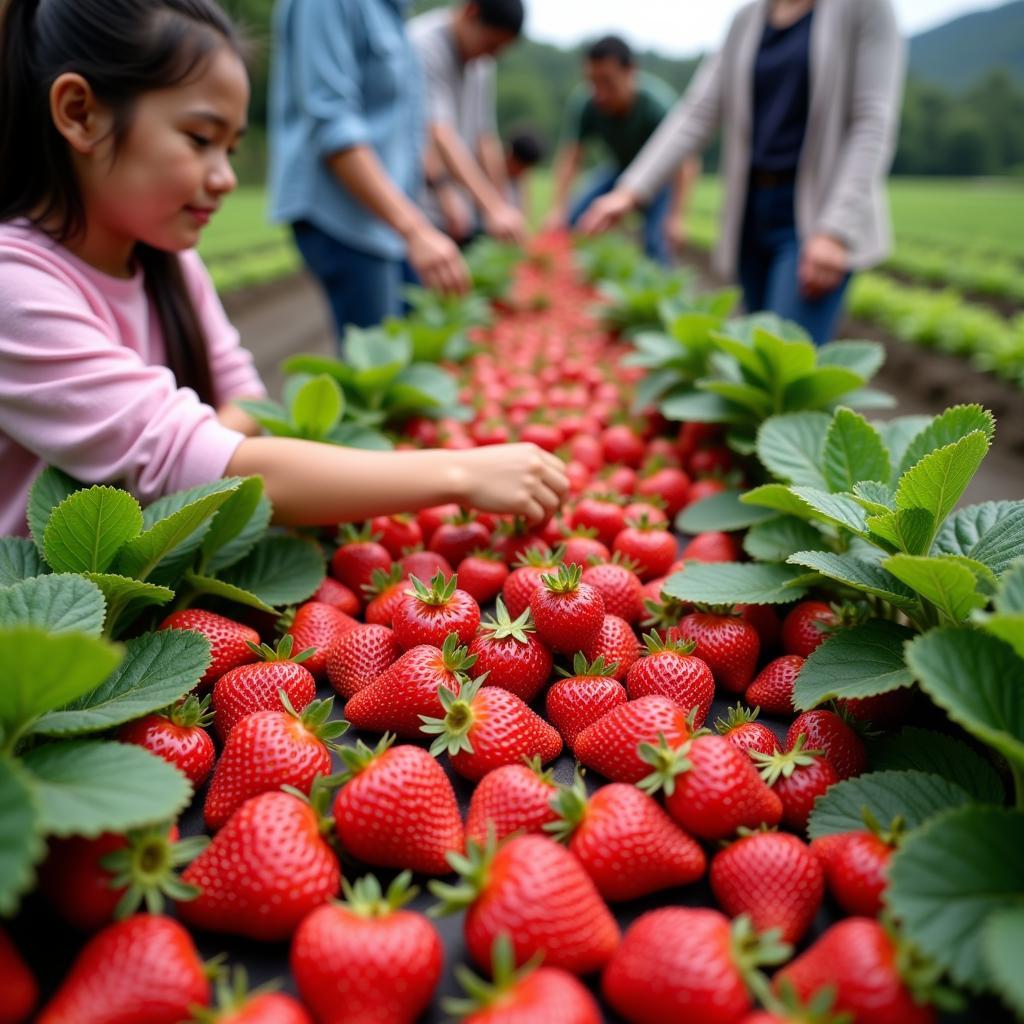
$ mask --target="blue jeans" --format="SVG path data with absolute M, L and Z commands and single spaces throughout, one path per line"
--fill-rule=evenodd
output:
M 793 183 L 769 188 L 751 188 L 748 198 L 741 243 L 739 273 L 745 306 L 748 312 L 767 311 L 799 324 L 807 331 L 816 345 L 823 345 L 832 339 L 842 312 L 843 300 L 852 275 L 847 274 L 837 288 L 818 299 L 809 300 L 802 295 L 797 278 L 801 245 L 796 231 Z
M 385 259 L 355 249 L 337 240 L 308 222 L 293 224 L 293 233 L 298 248 L 308 269 L 318 279 L 326 294 L 338 333 L 339 343 L 349 325 L 364 328 L 377 326 L 388 316 L 402 314 L 401 288 L 403 281 L 403 261 Z
M 665 186 L 644 209 L 644 223 L 643 240 L 645 255 L 664 266 L 670 265 L 671 255 L 665 237 L 665 223 L 670 209 L 671 186 Z M 608 167 L 595 171 L 580 194 L 573 201 L 570 207 L 569 222 L 574 227 L 594 200 L 612 191 L 621 173 Z

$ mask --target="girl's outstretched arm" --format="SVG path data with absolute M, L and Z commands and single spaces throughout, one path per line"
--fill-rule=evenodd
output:
M 484 511 L 521 515 L 535 524 L 554 512 L 569 490 L 562 460 L 531 444 L 510 444 L 455 451 L 441 450 L 380 452 L 345 448 L 297 439 L 262 437 L 246 439 L 239 445 L 227 468 L 227 475 L 262 475 L 278 523 L 298 526 L 331 524 L 420 509 L 451 501 Z

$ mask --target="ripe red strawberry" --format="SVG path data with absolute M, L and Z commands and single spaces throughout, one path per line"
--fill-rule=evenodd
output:
M 627 525 L 616 537 L 612 547 L 614 552 L 636 564 L 638 577 L 644 581 L 666 576 L 676 558 L 677 544 L 675 537 L 665 527 L 652 523 L 645 515 L 638 519 L 627 521 Z
M 202 786 L 213 767 L 215 752 L 212 740 L 205 728 L 212 720 L 209 695 L 200 699 L 192 694 L 163 712 L 149 715 L 123 725 L 118 732 L 118 740 L 141 746 L 172 764 L 187 776 L 196 790 Z
M 459 515 L 462 510 L 458 504 L 449 503 L 420 510 L 415 517 L 423 535 L 423 542 L 428 545 L 435 530 L 445 522 L 455 516 Z
M 363 595 L 366 605 L 364 620 L 366 624 L 381 625 L 391 628 L 393 620 L 394 609 L 404 598 L 409 586 L 399 564 L 395 562 L 388 571 L 377 569 L 373 571 L 370 584 L 364 586 Z
M 649 497 L 642 499 L 634 498 L 623 508 L 628 527 L 633 520 L 645 518 L 651 526 L 663 529 L 668 529 L 669 521 L 664 509 L 664 504 L 658 497 Z
M 290 793 L 279 790 L 255 795 L 238 808 L 208 846 L 183 873 L 182 881 L 198 887 L 201 893 L 191 902 L 178 904 L 178 915 L 192 927 L 270 941 L 282 940 L 291 936 L 299 922 L 315 907 L 330 900 L 338 891 L 341 877 L 337 859 L 321 833 L 320 792 L 313 797 L 315 806 Z
M 783 808 L 780 800 L 761 779 L 748 756 L 720 736 L 699 734 L 674 750 L 661 736 L 656 747 L 648 742 L 641 744 L 638 755 L 654 770 L 638 784 L 651 794 L 664 789 L 666 808 L 674 820 L 691 834 L 707 840 L 730 839 L 740 828 L 755 829 L 763 825 L 774 826 L 780 822 Z
M 556 819 L 556 815 L 549 802 L 556 792 L 552 772 L 542 768 L 539 758 L 535 757 L 522 764 L 502 766 L 488 773 L 475 788 L 470 803 L 466 823 L 466 838 L 482 845 L 486 842 L 491 829 L 498 842 L 514 832 L 540 832 L 545 824 Z
M 720 908 L 731 917 L 747 914 L 758 932 L 778 927 L 783 942 L 798 943 L 812 924 L 822 902 L 824 890 L 824 874 L 820 864 L 808 846 L 796 836 L 777 832 L 757 832 L 742 837 L 715 855 L 711 863 L 710 880 L 712 892 Z
M 393 557 L 385 547 L 376 540 L 377 536 L 373 532 L 369 523 L 360 528 L 348 523 L 339 528 L 338 540 L 340 545 L 330 560 L 331 574 L 357 594 L 363 594 L 362 587 L 372 582 L 372 574 L 375 569 L 389 570 L 393 562 Z
M 332 577 L 328 575 L 309 600 L 330 605 L 350 616 L 355 617 L 360 614 L 362 606 L 359 596 L 349 588 Z
M 704 447 L 699 449 L 691 455 L 687 463 L 687 468 L 694 477 L 721 477 L 731 470 L 733 463 L 733 456 L 731 450 L 722 445 Z
M 345 901 L 317 907 L 297 928 L 291 944 L 290 965 L 298 990 L 321 1024 L 413 1024 L 427 1008 L 442 974 L 443 945 L 435 927 L 424 915 L 402 908 L 418 891 L 409 885 L 410 876 L 407 872 L 397 876 L 384 895 L 376 878 L 368 875 L 351 886 L 345 883 Z
M 464 1024 L 602 1024 L 601 1012 L 594 998 L 577 978 L 564 970 L 528 964 L 520 970 L 515 969 L 512 944 L 508 935 L 503 933 L 495 942 L 493 952 L 492 983 L 485 982 L 461 965 L 454 971 L 472 999 L 445 999 L 443 1009 Z
M 438 527 L 433 533 L 428 545 L 429 549 L 443 556 L 451 565 L 456 566 L 476 550 L 487 549 L 491 541 L 491 532 L 485 524 L 478 519 L 474 513 L 461 511 L 458 515 Z
M 412 551 L 403 556 L 400 563 L 403 577 L 407 579 L 412 576 L 425 580 L 432 579 L 440 572 L 446 579 L 455 574 L 453 568 L 443 556 L 431 551 Z
M 616 680 L 622 682 L 633 665 L 641 655 L 642 650 L 630 624 L 615 614 L 606 614 L 600 630 L 596 636 L 582 651 L 588 661 L 594 662 L 600 657 L 607 666 L 616 665 L 612 675 Z
M 601 562 L 608 562 L 612 556 L 607 546 L 597 539 L 595 530 L 590 530 L 586 528 L 577 528 L 566 536 L 564 543 L 563 561 L 567 564 L 578 564 L 584 569 L 591 564 L 591 559 Z
M 645 446 L 642 438 L 628 425 L 620 424 L 607 427 L 601 435 L 602 450 L 606 461 L 609 465 L 624 465 L 637 470 L 643 462 L 645 455 Z
M 753 1006 L 747 979 L 759 964 L 781 963 L 789 954 L 789 949 L 768 936 L 759 939 L 746 918 L 732 923 L 716 910 L 702 908 L 668 907 L 645 913 L 631 925 L 602 977 L 602 990 L 611 1007 L 631 1024 L 666 1024 L 671 1021 L 707 1024 L 734 1024 Z
M 551 520 L 543 527 L 533 528 L 522 517 L 516 517 L 511 520 L 502 522 L 497 525 L 491 543 L 491 548 L 505 564 L 510 566 L 516 563 L 530 550 L 542 555 L 550 553 L 551 547 L 544 533 L 550 528 L 554 531 L 553 543 L 557 545 L 560 541 L 560 531 L 550 527 Z
M 529 601 L 534 591 L 542 585 L 541 581 L 543 576 L 558 569 L 562 559 L 562 548 L 549 553 L 532 550 L 525 552 L 502 586 L 502 597 L 511 617 L 518 618 L 529 606 Z
M 469 647 L 469 653 L 476 658 L 475 673 L 486 676 L 485 686 L 499 686 L 528 702 L 532 700 L 550 677 L 552 668 L 551 654 L 538 639 L 528 610 L 512 621 L 500 596 L 496 603 L 496 614 L 485 621 Z
M 728 485 L 722 480 L 709 477 L 692 481 L 688 496 L 688 504 L 696 503 L 728 489 Z
M 589 796 L 579 774 L 572 787 L 560 786 L 553 802 L 559 818 L 544 828 L 567 845 L 593 880 L 602 897 L 610 902 L 635 899 L 669 888 L 690 884 L 702 876 L 707 864 L 702 848 L 672 821 L 655 800 L 634 786 L 622 783 L 610 783 Z
M 937 1012 L 926 1003 L 926 992 L 914 990 L 901 976 L 899 965 L 903 961 L 896 944 L 881 924 L 871 918 L 851 917 L 831 926 L 813 945 L 781 970 L 773 979 L 776 989 L 788 984 L 802 1000 L 806 1001 L 828 986 L 836 993 L 833 1008 L 836 1013 L 849 1012 L 859 1024 L 936 1024 Z
M 537 422 L 532 422 L 525 425 L 519 433 L 519 440 L 523 442 L 529 442 L 537 445 L 547 451 L 553 452 L 561 446 L 562 440 L 561 431 L 553 425 Z
M 294 708 L 300 712 L 313 701 L 316 691 L 314 676 L 301 664 L 306 652 L 292 656 L 293 644 L 291 635 L 285 635 L 274 650 L 267 645 L 254 646 L 254 651 L 262 660 L 254 664 L 240 666 L 222 675 L 213 689 L 214 727 L 219 738 L 224 741 L 238 722 L 248 715 L 258 711 L 284 708 L 280 695 L 283 690 Z
M 468 593 L 459 589 L 457 575 L 446 579 L 439 573 L 433 578 L 429 587 L 415 577 L 409 577 L 411 586 L 402 602 L 395 607 L 393 615 L 393 628 L 399 644 L 406 650 L 422 644 L 429 644 L 440 648 L 450 633 L 456 633 L 461 644 L 470 644 L 480 623 L 480 607 Z
M 667 697 L 680 707 L 687 716 L 693 715 L 693 728 L 703 726 L 714 697 L 714 679 L 708 665 L 692 653 L 696 644 L 679 641 L 663 640 L 653 631 L 643 637 L 648 652 L 632 665 L 626 680 L 627 691 L 631 700 L 655 694 Z
M 372 518 L 369 525 L 371 532 L 378 536 L 379 542 L 396 561 L 401 558 L 406 550 L 417 547 L 423 543 L 423 532 L 415 516 L 404 514 L 389 516 L 380 516 Z
M 407 651 L 373 681 L 352 696 L 345 708 L 346 717 L 354 727 L 375 732 L 393 731 L 402 738 L 421 739 L 421 715 L 438 715 L 443 710 L 437 691 L 442 685 L 454 693 L 475 661 L 466 648 L 459 645 L 457 636 L 451 634 L 440 649 L 430 645 L 420 645 Z
M 661 734 L 673 748 L 686 741 L 691 735 L 685 712 L 669 699 L 657 695 L 653 695 L 615 706 L 601 718 L 577 734 L 574 750 L 579 761 L 611 781 L 636 783 L 649 774 L 650 766 L 638 754 L 639 743 L 655 743 Z
M 209 688 L 222 674 L 234 668 L 257 660 L 258 655 L 254 653 L 250 645 L 259 645 L 260 637 L 256 630 L 218 614 L 199 609 L 189 609 L 171 613 L 160 624 L 159 629 L 179 629 L 199 632 L 208 640 L 211 650 L 211 662 L 199 683 L 200 689 Z
M 767 755 L 756 753 L 752 755 L 760 767 L 761 774 L 782 802 L 783 810 L 782 819 L 787 826 L 796 831 L 804 833 L 816 798 L 824 794 L 832 784 L 838 781 L 836 770 L 821 750 L 806 750 L 806 738 L 802 733 L 791 748 L 786 751 Z
M 579 566 L 566 567 L 561 565 L 557 574 L 542 577 L 542 585 L 530 597 L 530 609 L 539 638 L 549 649 L 561 653 L 572 654 L 581 650 L 596 637 L 601 628 L 605 614 L 605 604 L 600 592 L 582 581 L 582 573 Z
M 340 752 L 346 767 L 346 780 L 335 796 L 333 810 L 336 832 L 344 850 L 367 864 L 408 869 L 424 874 L 447 874 L 450 870 L 445 856 L 452 851 L 461 853 L 465 845 L 463 826 L 452 785 L 444 771 L 432 756 L 421 748 L 409 745 L 392 746 L 395 737 L 386 734 L 373 751 L 359 740 L 355 748 L 347 747 Z
M 163 897 L 188 898 L 176 872 L 206 847 L 208 839 L 200 837 L 179 841 L 177 829 L 163 824 L 130 831 L 126 834 L 104 833 L 96 837 L 74 836 L 50 839 L 48 856 L 39 872 L 39 888 L 59 916 L 80 931 L 94 931 L 118 918 L 134 913 L 144 901 L 149 909 L 161 909 Z
M 429 751 L 434 755 L 447 751 L 453 770 L 475 782 L 497 767 L 521 762 L 523 758 L 539 757 L 542 764 L 551 761 L 562 751 L 561 735 L 516 695 L 498 687 L 482 687 L 483 678 L 463 681 L 456 695 L 443 686 L 439 687 L 439 697 L 443 710 L 443 717 L 422 716 L 422 732 L 435 738 Z
M 469 956 L 481 967 L 489 963 L 494 940 L 505 931 L 513 942 L 515 964 L 521 965 L 537 954 L 543 954 L 545 964 L 583 975 L 604 967 L 620 941 L 619 927 L 578 860 L 566 849 L 545 836 L 527 835 L 512 838 L 496 850 L 490 841 L 485 848 L 469 843 L 467 856 L 451 855 L 448 862 L 461 875 L 462 884 L 454 886 L 438 882 L 430 883 L 431 892 L 442 901 L 438 912 L 449 913 L 465 910 L 464 935 Z
M 358 626 L 357 620 L 330 605 L 313 601 L 309 601 L 297 608 L 293 615 L 288 615 L 282 620 L 285 627 L 285 634 L 292 637 L 292 650 L 300 652 L 311 651 L 308 655 L 302 658 L 302 665 L 318 680 L 325 677 L 327 659 L 330 648 L 345 634 Z
M 276 790 L 286 785 L 308 795 L 317 776 L 329 776 L 332 770 L 331 751 L 339 748 L 332 742 L 347 730 L 348 722 L 328 721 L 333 705 L 333 699 L 312 702 L 299 715 L 283 696 L 284 710 L 257 712 L 241 720 L 229 735 L 217 764 L 204 804 L 204 822 L 211 831 L 220 828 L 245 801 L 261 793 Z
M 787 732 L 784 746 L 788 751 L 794 747 L 798 737 L 802 735 L 806 737 L 805 747 L 823 751 L 839 779 L 847 779 L 860 774 L 867 768 L 867 756 L 863 742 L 854 730 L 836 713 L 823 709 L 818 709 L 802 713 L 794 720 Z
M 883 908 L 882 897 L 887 884 L 889 863 L 896 847 L 901 825 L 898 821 L 885 833 L 871 820 L 872 829 L 820 836 L 811 842 L 811 849 L 822 863 L 829 889 L 833 897 L 847 914 L 874 917 L 879 915 Z
M 601 657 L 590 663 L 583 651 L 575 654 L 572 674 L 559 670 L 566 676 L 549 689 L 546 698 L 546 718 L 557 729 L 570 749 L 574 751 L 577 738 L 582 731 L 602 718 L 609 711 L 627 701 L 626 689 L 615 679 L 615 672 L 611 665 L 606 665 Z
M 339 695 L 347 699 L 368 686 L 399 658 L 401 651 L 391 629 L 380 625 L 360 625 L 347 633 L 328 651 L 327 673 L 330 684 Z
M 217 980 L 215 989 L 217 1009 L 213 1017 L 202 1016 L 203 1021 L 214 1021 L 218 1024 L 313 1024 L 313 1020 L 305 1008 L 293 997 L 282 992 L 262 990 L 249 991 L 247 974 L 244 968 L 239 967 L 226 975 L 222 974 Z
M 892 728 L 907 721 L 913 709 L 914 699 L 914 691 L 908 687 L 882 694 L 860 698 L 843 698 L 836 701 L 837 709 L 851 718 L 878 728 Z
M 491 551 L 477 550 L 459 563 L 458 570 L 459 585 L 482 606 L 490 603 L 500 594 L 505 581 L 509 574 L 509 569 L 500 556 Z
M 780 643 L 781 635 L 781 620 L 773 606 L 767 605 L 738 604 L 735 609 L 754 627 L 760 638 L 762 654 L 775 651 Z
M 695 654 L 707 663 L 712 672 L 717 685 L 730 693 L 743 693 L 753 677 L 760 651 L 760 641 L 756 630 L 740 616 L 719 614 L 710 612 L 693 612 L 683 617 L 677 631 L 683 638 L 696 641 Z
M 668 517 L 673 520 L 688 502 L 691 482 L 686 473 L 677 467 L 668 466 L 641 477 L 637 484 L 636 495 L 660 497 L 665 503 L 665 510 Z
M 838 625 L 839 618 L 835 611 L 825 602 L 808 600 L 799 603 L 786 615 L 782 625 L 782 645 L 786 653 L 807 657 L 827 638 L 828 633 L 824 627 Z
M 597 530 L 597 539 L 610 548 L 619 532 L 625 528 L 625 517 L 622 507 L 614 497 L 609 495 L 582 497 L 569 517 L 569 523 L 572 528 L 583 527 Z
M 708 531 L 697 534 L 685 547 L 682 556 L 684 560 L 706 563 L 731 562 L 739 561 L 742 556 L 742 549 L 735 534 L 716 531 Z
M 620 557 L 616 560 L 595 564 L 584 569 L 582 580 L 599 591 L 604 598 L 606 613 L 615 615 L 623 619 L 631 625 L 635 625 L 643 616 L 643 587 L 631 563 L 624 562 Z
M 779 742 L 774 732 L 764 724 L 756 720 L 760 709 L 749 710 L 738 703 L 735 707 L 728 708 L 726 719 L 716 719 L 715 725 L 716 731 L 739 749 L 749 753 L 756 751 L 769 755 L 779 749 Z
M 36 1024 L 154 1024 L 177 1024 L 188 1017 L 195 1006 L 208 1006 L 210 999 L 210 988 L 203 965 L 191 936 L 178 922 L 165 916 L 140 914 L 110 925 L 96 935 L 83 947 L 57 992 L 36 1019 Z
M 16 947 L 4 929 L 0 927 L 0 989 L 4 994 L 4 1004 L 0 1009 L 0 1024 L 18 1024 L 22 1021 L 26 1020 L 38 1001 L 39 993 L 37 981 Z M 599 1018 L 594 1019 L 599 1023 Z
M 747 688 L 744 697 L 747 704 L 757 707 L 770 715 L 790 715 L 795 713 L 793 702 L 793 693 L 795 681 L 803 666 L 805 659 L 798 655 L 785 655 L 775 659 L 764 666 Z
M 637 475 L 636 470 L 628 466 L 620 464 L 607 467 L 600 474 L 600 482 L 606 494 L 599 496 L 605 499 L 612 497 L 626 498 L 633 494 L 636 485 Z
M 675 445 L 675 450 L 678 457 L 684 464 L 688 463 L 696 451 L 703 447 L 716 442 L 720 435 L 722 428 L 716 425 L 696 422 L 685 422 L 681 424 Z

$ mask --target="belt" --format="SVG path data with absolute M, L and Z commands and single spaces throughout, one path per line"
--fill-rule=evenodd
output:
M 795 182 L 797 175 L 796 169 L 782 171 L 766 171 L 752 170 L 750 176 L 750 183 L 752 188 L 776 188 L 791 184 Z

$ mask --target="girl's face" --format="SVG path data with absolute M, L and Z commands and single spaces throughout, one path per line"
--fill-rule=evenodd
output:
M 249 91 L 247 74 L 240 58 L 226 45 L 213 53 L 195 76 L 182 85 L 141 95 L 134 105 L 131 123 L 118 148 L 111 137 L 105 138 L 92 153 L 77 155 L 78 173 L 87 215 L 87 230 L 97 242 L 107 241 L 113 251 L 127 245 L 128 260 L 137 241 L 165 251 L 180 251 L 196 246 L 201 232 L 223 200 L 238 184 L 229 160 L 245 128 Z

